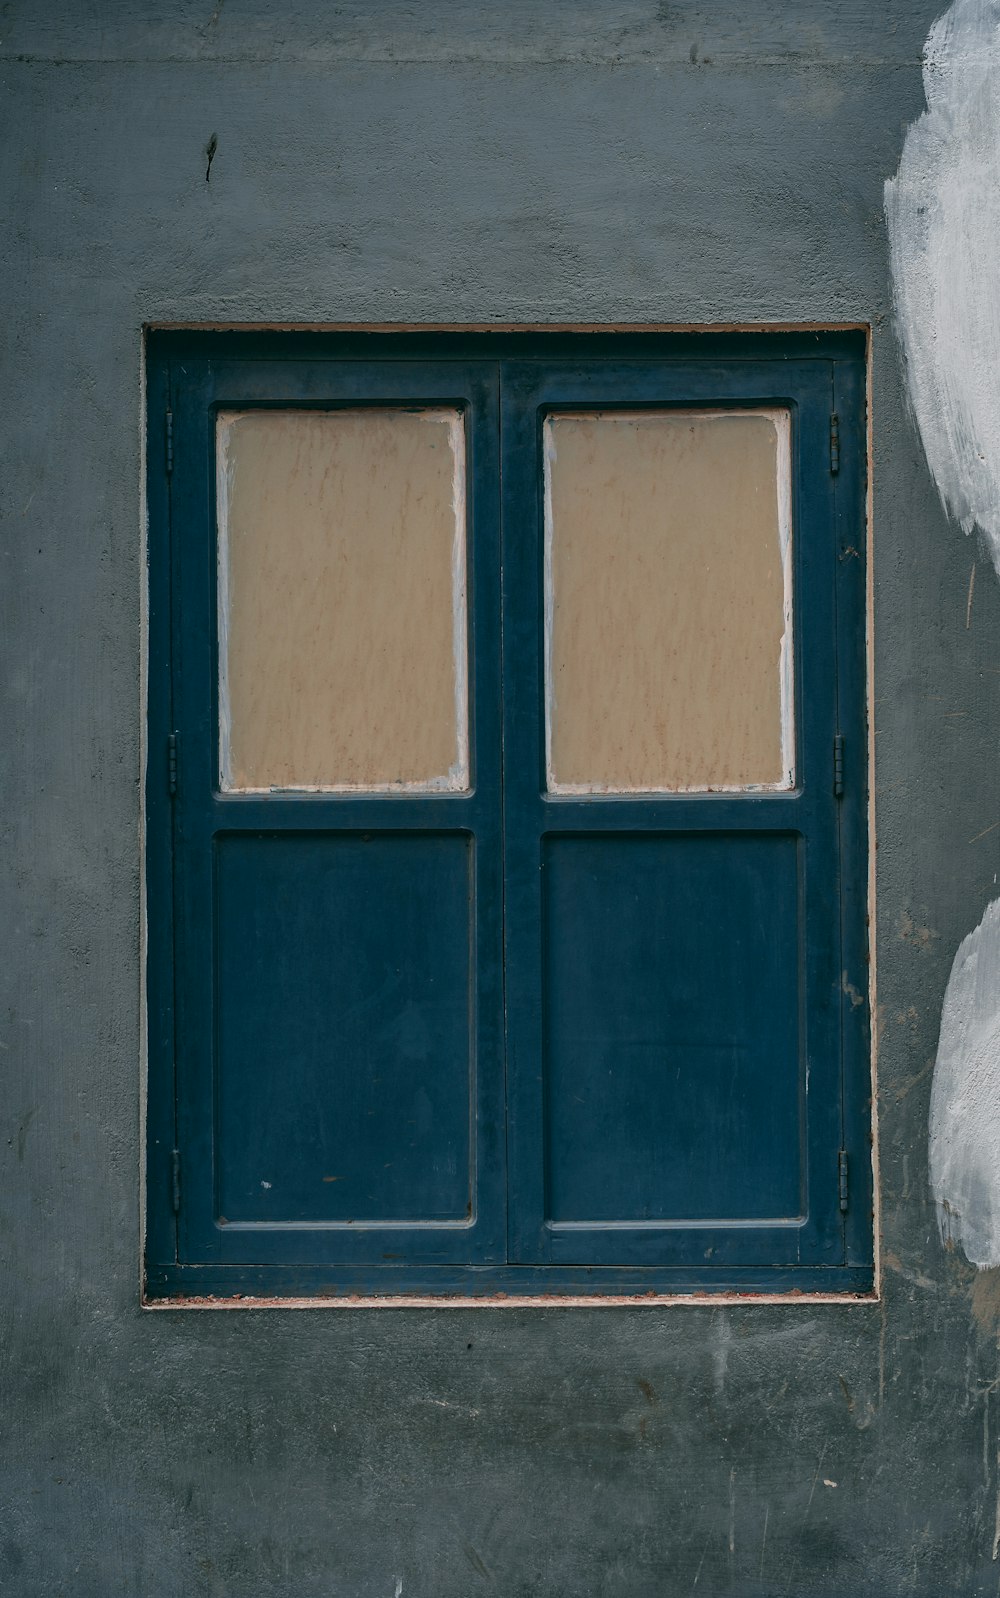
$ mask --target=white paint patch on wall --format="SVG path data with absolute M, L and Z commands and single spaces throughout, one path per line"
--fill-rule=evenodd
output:
M 943 1241 L 959 1243 L 970 1261 L 978 1267 L 1000 1267 L 1000 898 L 989 905 L 978 927 L 963 940 L 956 955 L 945 997 L 931 1099 L 930 1174 Z
M 945 507 L 968 533 L 976 529 L 1000 574 L 1000 0 L 956 0 L 930 30 L 923 54 L 927 110 L 907 132 L 897 176 L 886 183 L 885 196 L 898 331 L 904 352 L 910 398 L 927 459 Z M 980 1267 L 1000 1266 L 1000 903 L 997 899 L 958 949 L 945 997 L 933 1085 L 930 1122 L 930 1176 L 944 1242 L 960 1244 L 971 1262 Z
M 1000 0 L 957 0 L 930 30 L 924 53 L 924 80 L 927 108 L 907 132 L 897 176 L 886 183 L 885 197 L 898 328 L 905 356 L 910 396 L 928 462 L 945 506 L 967 533 L 978 527 L 995 566 L 1000 572 Z

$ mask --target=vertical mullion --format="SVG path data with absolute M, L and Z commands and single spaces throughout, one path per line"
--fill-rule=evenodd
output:
M 867 894 L 868 751 L 867 740 L 865 630 L 868 552 L 865 522 L 866 397 L 864 368 L 859 359 L 835 361 L 832 374 L 833 410 L 840 418 L 840 469 L 834 481 L 838 714 L 844 738 L 844 791 L 838 807 L 838 838 L 840 854 L 842 967 L 841 1022 L 842 1146 L 848 1154 L 848 1210 L 844 1217 L 845 1263 L 871 1263 L 872 1247 L 871 1087 Z
M 544 1263 L 544 1110 L 542 1068 L 541 964 L 543 951 L 541 920 L 541 717 L 540 542 L 537 437 L 533 369 L 507 361 L 501 366 L 504 784 L 504 932 L 508 1107 L 508 1257 L 511 1263 Z
M 508 984 L 507 940 L 507 753 L 506 722 L 507 682 L 504 654 L 506 633 L 504 592 L 505 576 L 504 540 L 506 524 L 504 510 L 504 394 L 503 363 L 497 360 L 495 373 L 496 435 L 496 480 L 493 486 L 496 520 L 496 549 L 499 580 L 494 602 L 498 631 L 499 723 L 497 731 L 499 767 L 497 781 L 499 816 L 499 941 L 501 1009 L 500 1026 L 500 1047 L 503 1084 L 503 1255 L 505 1263 L 512 1261 L 511 1228 L 512 1206 L 510 1122 L 511 1098 L 509 1031 L 510 1010 Z
M 178 966 L 176 943 L 178 923 L 177 906 L 176 800 L 177 778 L 176 717 L 176 694 L 174 648 L 178 594 L 174 565 L 173 500 L 172 488 L 174 459 L 173 418 L 173 385 L 171 367 L 167 366 L 167 523 L 166 528 L 168 589 L 166 615 L 169 632 L 169 678 L 168 731 L 170 765 L 168 775 L 170 798 L 168 815 L 170 866 L 170 934 L 172 1135 L 170 1150 L 170 1191 L 173 1216 L 174 1260 L 180 1262 L 183 1192 L 180 1176 L 180 1153 L 178 1066 Z
M 183 1164 L 178 1238 L 181 1261 L 220 1256 L 220 1240 L 213 1226 L 215 1181 L 213 1124 L 214 992 L 214 852 L 210 798 L 213 786 L 212 725 L 215 696 L 214 671 L 214 441 L 211 363 L 206 359 L 186 364 L 185 379 L 173 394 L 174 450 L 171 538 L 173 586 L 174 720 L 178 736 L 178 780 L 173 809 L 175 916 L 177 1143 Z
M 841 629 L 839 581 L 839 519 L 837 515 L 836 492 L 841 461 L 840 420 L 838 408 L 836 363 L 831 360 L 829 390 L 830 418 L 830 492 L 833 503 L 833 528 L 830 543 L 829 579 L 833 595 L 835 644 L 834 711 L 839 769 L 837 773 L 836 852 L 838 880 L 838 968 L 842 973 L 838 1020 L 839 1101 L 840 1120 L 837 1150 L 838 1205 L 841 1201 L 841 1152 L 846 1150 L 847 1113 L 846 1098 L 846 995 L 843 978 L 847 974 L 845 909 L 842 744 L 844 724 L 847 720 L 847 705 L 842 703 L 840 674 L 841 664 Z M 840 1212 L 841 1259 L 847 1263 L 847 1214 Z
M 475 362 L 467 369 L 466 388 L 472 400 L 468 412 L 467 448 L 473 466 L 467 477 L 469 547 L 467 559 L 471 598 L 468 623 L 470 758 L 476 809 L 475 854 L 476 953 L 473 976 L 475 1087 L 471 1103 L 471 1147 L 474 1152 L 474 1199 L 487 1241 L 472 1258 L 503 1262 L 506 1257 L 507 1151 L 505 1071 L 503 925 L 503 878 L 501 586 L 499 363 Z
M 167 784 L 166 741 L 172 726 L 172 657 L 170 535 L 170 486 L 165 447 L 170 397 L 170 366 L 153 338 L 147 346 L 147 411 L 146 472 L 148 492 L 148 652 L 145 664 L 147 700 L 145 798 L 146 1087 L 145 1251 L 147 1266 L 177 1260 L 177 1221 L 172 1209 L 171 1154 L 176 1138 L 173 844 L 172 803 Z
M 840 907 L 837 803 L 833 787 L 833 756 L 837 719 L 836 613 L 832 571 L 834 560 L 833 482 L 829 468 L 829 366 L 825 366 L 802 385 L 796 412 L 798 437 L 793 454 L 795 569 L 794 604 L 801 759 L 800 783 L 808 799 L 801 851 L 802 865 L 801 938 L 806 1057 L 805 1126 L 806 1221 L 800 1234 L 809 1262 L 840 1264 L 843 1258 L 837 1179 L 837 1154 L 840 1123 Z

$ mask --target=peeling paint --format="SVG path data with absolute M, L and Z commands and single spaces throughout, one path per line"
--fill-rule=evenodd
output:
M 907 132 L 897 176 L 884 186 L 898 331 L 904 351 L 910 398 L 929 466 L 944 505 L 968 534 L 977 527 L 994 565 L 1000 570 L 1000 256 L 1000 6 L 995 0 L 957 0 L 929 32 L 924 51 L 924 81 L 927 109 Z
M 904 354 L 910 400 L 930 469 L 944 506 L 968 534 L 975 530 L 1000 573 L 1000 232 L 1000 3 L 996 0 L 957 0 L 931 28 L 924 49 L 924 84 L 927 108 L 907 132 L 897 176 L 886 183 L 885 192 L 897 326 Z M 932 1090 L 930 1121 L 930 1180 L 945 1246 L 960 1245 L 971 1262 L 980 1268 L 1000 1265 L 1000 899 L 988 907 L 978 927 L 959 946 L 946 992 Z M 933 936 L 904 917 L 901 936 L 926 950 Z M 965 629 L 971 624 L 976 567 L 973 563 L 966 602 Z
M 963 940 L 956 955 L 945 997 L 932 1090 L 930 1118 L 930 1181 L 937 1205 L 941 1236 L 947 1247 L 959 1243 L 970 1262 L 979 1267 L 1000 1266 L 1000 898 L 989 905 L 978 927 Z
M 973 1317 L 982 1332 L 988 1335 L 995 1335 L 1000 1327 L 1000 1270 L 988 1269 L 976 1273 L 973 1279 L 970 1302 Z

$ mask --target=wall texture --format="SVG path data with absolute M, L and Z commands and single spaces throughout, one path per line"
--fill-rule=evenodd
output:
M 905 129 L 924 108 L 920 59 L 936 0 L 516 0 L 324 5 L 318 0 L 134 0 L 12 0 L 0 14 L 6 204 L 2 502 L 3 912 L 0 1379 L 0 1590 L 14 1594 L 411 1598 L 796 1594 L 994 1594 L 1000 1574 L 1000 1271 L 978 1272 L 941 1244 L 927 1178 L 927 1117 L 942 998 L 955 949 L 997 892 L 1000 584 L 984 555 L 946 517 L 908 414 L 892 320 L 882 183 L 897 170 Z M 872 322 L 879 1087 L 883 1296 L 877 1304 L 583 1310 L 142 1312 L 138 1306 L 140 1097 L 141 326 L 156 322 Z

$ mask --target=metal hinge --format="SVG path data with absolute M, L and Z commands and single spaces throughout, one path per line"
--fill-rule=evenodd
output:
M 842 797 L 844 792 L 844 739 L 842 734 L 836 733 L 834 740 L 833 771 L 833 790 L 836 797 Z
M 171 1201 L 173 1213 L 179 1215 L 181 1202 L 181 1157 L 179 1149 L 174 1148 L 171 1153 Z
M 168 792 L 172 798 L 177 794 L 177 734 L 172 732 L 168 735 L 167 744 L 167 758 Z
M 840 466 L 840 451 L 839 418 L 836 412 L 830 414 L 830 431 L 829 436 L 830 458 L 830 471 L 832 475 L 838 475 Z
M 841 1149 L 838 1154 L 839 1203 L 840 1213 L 846 1213 L 848 1209 L 848 1156 L 846 1150 Z
M 165 419 L 165 435 L 166 469 L 168 475 L 172 474 L 173 466 L 173 418 L 172 411 L 167 409 Z

